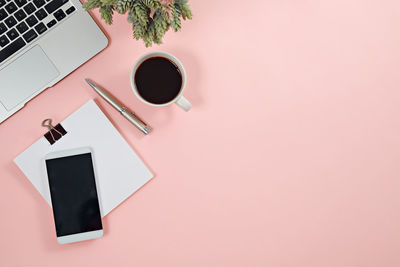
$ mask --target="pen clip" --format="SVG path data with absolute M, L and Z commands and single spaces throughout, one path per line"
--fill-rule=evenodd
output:
M 129 110 L 124 107 L 122 107 L 121 112 L 122 115 L 126 118 L 146 135 L 149 134 L 152 129 L 151 127 L 147 125 L 144 121 L 133 112 Z

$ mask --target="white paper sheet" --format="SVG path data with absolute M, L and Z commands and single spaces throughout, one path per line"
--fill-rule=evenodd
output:
M 96 170 L 98 190 L 100 196 L 102 217 L 106 215 L 117 206 L 151 179 L 153 175 L 127 143 L 92 99 L 61 123 L 61 124 L 68 133 L 51 146 L 44 136 L 14 159 L 14 161 L 36 188 L 48 203 L 51 205 L 49 188 L 46 174 L 44 158 L 46 154 L 55 151 L 83 147 L 90 147 L 93 152 L 94 163 Z

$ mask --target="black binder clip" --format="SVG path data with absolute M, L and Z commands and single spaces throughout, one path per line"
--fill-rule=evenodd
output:
M 48 128 L 49 130 L 44 136 L 48 141 L 51 145 L 53 144 L 68 132 L 63 128 L 61 124 L 58 124 L 55 126 L 52 125 L 52 120 L 50 119 L 46 119 L 42 122 L 42 126 Z

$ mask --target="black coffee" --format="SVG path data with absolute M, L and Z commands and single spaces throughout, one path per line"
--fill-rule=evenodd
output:
M 163 57 L 151 57 L 142 62 L 137 69 L 134 77 L 137 90 L 140 95 L 146 100 L 151 103 L 158 104 L 162 104 L 167 103 L 174 99 L 180 92 L 182 84 L 182 76 L 178 67 L 168 59 Z

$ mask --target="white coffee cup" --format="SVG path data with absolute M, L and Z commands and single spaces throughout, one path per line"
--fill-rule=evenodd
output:
M 187 112 L 192 107 L 191 103 L 183 96 L 183 92 L 185 88 L 186 84 L 186 73 L 184 68 L 181 62 L 177 58 L 170 54 L 165 52 L 152 52 L 147 54 L 146 54 L 139 59 L 135 64 L 132 70 L 130 78 L 131 86 L 134 93 L 142 102 L 151 106 L 160 107 L 169 105 L 173 103 L 177 104 L 180 107 Z M 147 59 L 154 57 L 162 57 L 166 58 L 175 64 L 179 69 L 180 73 L 182 77 L 182 84 L 179 92 L 175 98 L 166 103 L 158 104 L 152 103 L 143 98 L 139 93 L 135 81 L 135 74 L 138 67 Z

